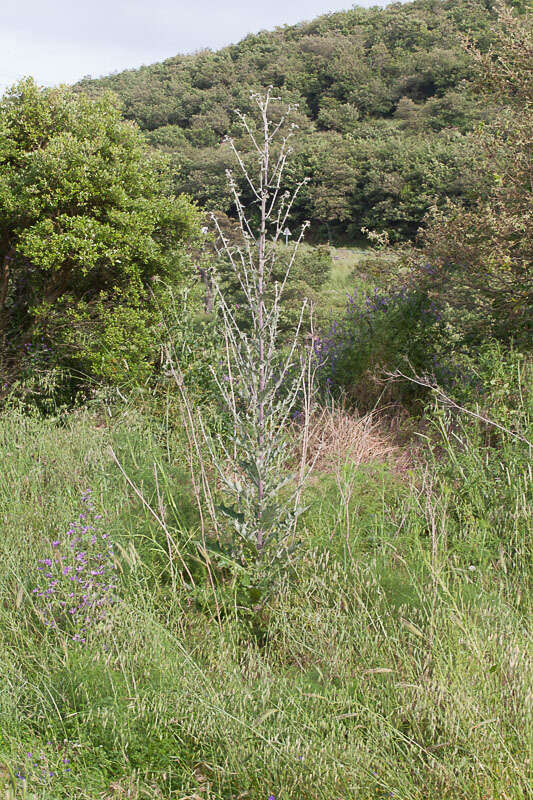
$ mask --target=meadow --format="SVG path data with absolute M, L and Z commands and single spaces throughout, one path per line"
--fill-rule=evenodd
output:
M 156 419 L 148 406 L 130 404 L 82 409 L 56 418 L 22 415 L 15 408 L 2 416 L 0 439 L 1 586 L 0 619 L 0 761 L 7 798 L 190 798 L 317 799 L 526 798 L 531 778 L 531 656 L 529 630 L 531 448 L 517 437 L 496 431 L 476 420 L 429 410 L 424 431 L 398 444 L 397 426 L 371 415 L 354 419 L 339 407 L 321 421 L 327 436 L 308 495 L 293 557 L 264 602 L 256 603 L 238 581 L 226 579 L 214 553 L 202 549 L 183 433 L 176 421 Z M 102 619 L 93 605 L 85 641 L 75 641 L 67 628 L 46 626 L 46 598 L 36 593 L 43 563 L 59 551 L 70 564 L 65 535 L 86 510 L 91 496 L 97 533 L 112 542 L 112 588 Z M 528 384 L 521 362 L 510 367 L 501 386 L 514 379 L 514 388 Z M 531 425 L 526 398 L 519 407 L 521 425 Z

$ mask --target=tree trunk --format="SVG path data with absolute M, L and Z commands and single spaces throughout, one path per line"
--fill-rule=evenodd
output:
M 7 317 L 5 312 L 9 283 L 10 265 L 10 261 L 15 252 L 11 249 L 4 255 L 0 280 L 0 334 L 4 331 L 7 325 Z
M 205 287 L 204 309 L 207 314 L 211 314 L 214 307 L 214 287 L 211 273 L 209 267 L 204 268 L 202 267 L 198 267 L 199 273 L 202 281 Z

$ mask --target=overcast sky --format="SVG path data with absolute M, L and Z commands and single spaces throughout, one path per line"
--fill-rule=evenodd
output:
M 311 19 L 320 14 L 352 7 L 352 0 L 228 0 L 0 0 L 0 92 L 24 75 L 31 75 L 41 84 L 73 83 L 85 75 L 100 76 L 113 71 L 152 63 L 177 54 L 209 47 L 214 49 L 239 40 L 248 33 L 281 25 Z M 384 5 L 386 0 L 358 0 L 357 5 Z

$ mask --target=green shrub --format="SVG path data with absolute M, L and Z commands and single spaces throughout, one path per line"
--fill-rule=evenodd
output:
M 46 353 L 42 368 L 69 368 L 73 374 L 71 391 L 92 380 L 121 385 L 145 379 L 157 349 L 152 342 L 153 310 L 151 283 L 155 275 L 177 283 L 189 269 L 183 246 L 196 235 L 199 218 L 195 207 L 185 196 L 173 197 L 167 162 L 162 154 L 148 153 L 141 132 L 132 124 L 123 121 L 115 99 L 106 94 L 95 101 L 66 89 L 40 89 L 29 79 L 10 89 L 0 101 L 0 308 L 0 362 L 4 378 L 0 395 L 14 382 L 26 378 L 38 364 L 34 352 Z M 63 381 L 62 392 L 69 391 L 69 385 Z
M 349 295 L 344 317 L 334 321 L 328 332 L 317 340 L 315 348 L 321 383 L 327 391 L 342 392 L 358 404 L 361 410 L 370 409 L 384 392 L 383 373 L 391 373 L 400 368 L 424 372 L 432 365 L 432 355 L 440 350 L 443 332 L 441 316 L 438 310 L 423 292 L 411 289 L 381 290 L 375 288 L 374 292 Z M 404 382 L 386 386 L 388 398 L 408 400 L 420 395 L 420 389 L 413 384 Z

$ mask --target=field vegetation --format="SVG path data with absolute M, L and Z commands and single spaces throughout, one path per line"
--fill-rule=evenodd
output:
M 533 784 L 533 666 L 531 638 L 533 388 L 531 229 L 531 19 L 523 4 L 497 5 L 479 0 L 417 0 L 380 9 L 355 9 L 249 37 L 237 45 L 59 89 L 41 89 L 29 78 L 5 93 L 0 107 L 0 797 L 16 800 L 526 800 Z

